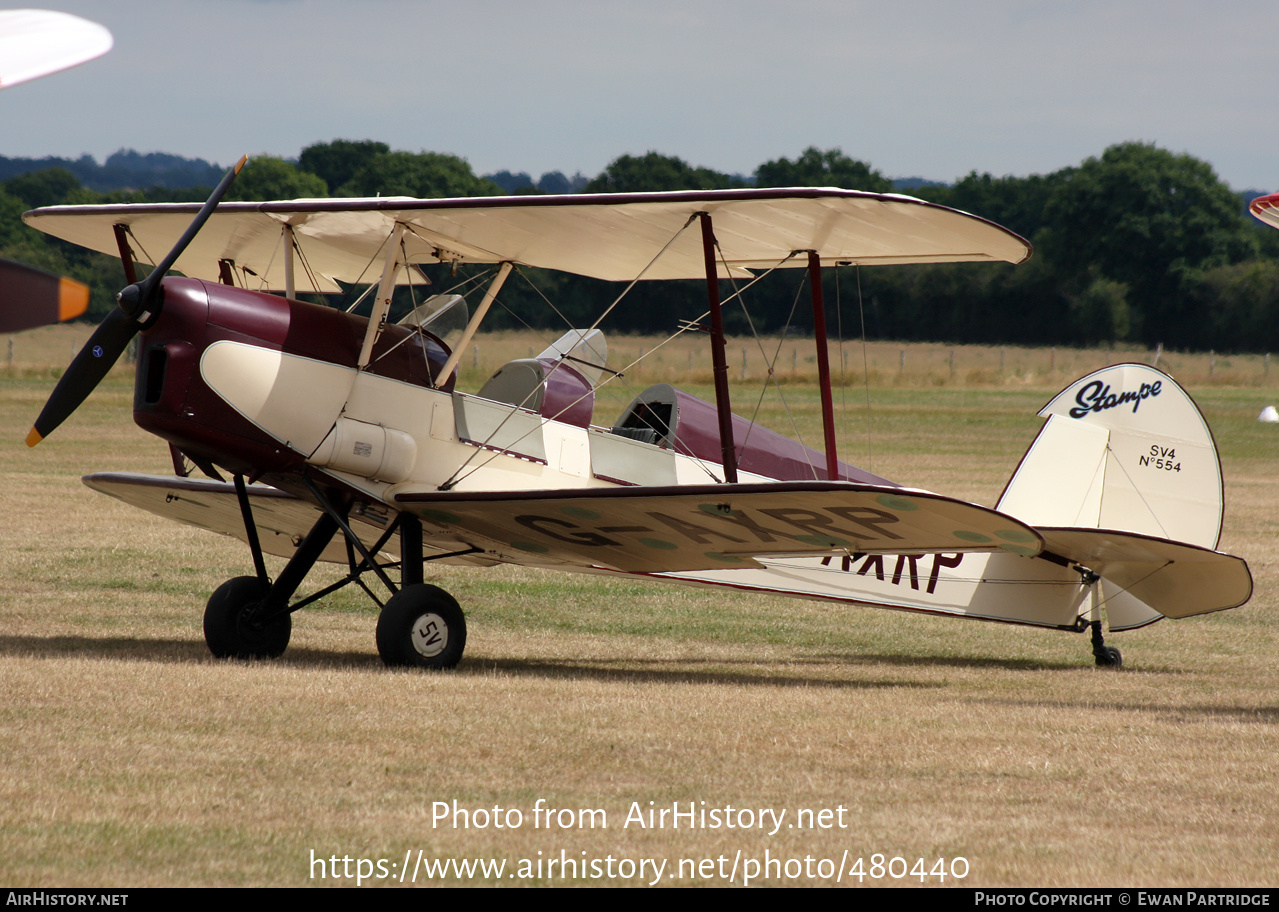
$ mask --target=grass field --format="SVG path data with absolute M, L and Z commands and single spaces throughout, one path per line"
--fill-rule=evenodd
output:
M 1087 636 L 519 569 L 431 571 L 468 611 L 468 655 L 454 673 L 425 675 L 384 669 L 372 643 L 376 612 L 347 590 L 295 618 L 292 646 L 280 661 L 214 662 L 203 645 L 200 617 L 207 594 L 227 577 L 252 572 L 247 552 L 234 542 L 163 522 L 88 491 L 78 476 L 95 470 L 170 471 L 167 449 L 132 425 L 129 371 L 120 367 L 75 417 L 32 452 L 21 443 L 79 329 L 18 336 L 12 366 L 0 365 L 0 499 L 6 511 L 0 550 L 0 882 L 17 886 L 350 885 L 311 863 L 334 856 L 373 885 L 395 882 L 405 858 L 505 860 L 504 873 L 446 878 L 457 884 L 646 883 L 689 885 L 741 883 L 752 862 L 777 861 L 755 883 L 825 885 L 863 857 L 864 885 L 1271 885 L 1279 883 L 1279 598 L 1279 427 L 1256 423 L 1258 411 L 1279 399 L 1261 358 L 1165 356 L 1205 410 L 1224 457 L 1227 509 L 1222 548 L 1248 559 L 1257 585 L 1252 602 L 1230 612 L 1113 635 L 1126 660 L 1120 673 L 1094 669 Z M 869 385 L 851 353 L 843 456 L 896 480 L 991 504 L 1039 426 L 1036 410 L 1072 376 L 1112 360 L 1148 360 L 1149 353 L 1005 350 L 956 348 L 953 377 L 948 347 L 881 345 L 868 352 Z M 703 828 L 639 827 L 629 812 L 678 807 L 785 812 L 780 825 Z M 818 445 L 815 390 L 788 339 L 779 358 L 784 393 L 806 442 Z M 673 347 L 626 378 L 636 388 L 670 377 L 704 391 L 707 368 Z M 484 342 L 462 386 L 537 341 L 513 337 Z M 458 810 L 503 809 L 501 828 L 454 816 Z M 784 431 L 788 421 L 771 393 L 759 410 L 763 422 Z M 650 346 L 643 340 L 614 340 L 612 364 Z M 751 415 L 756 400 L 745 383 L 735 410 Z M 384 879 L 356 859 L 386 859 Z M 576 878 L 551 859 L 586 865 Z M 534 819 L 537 802 L 565 813 Z M 611 422 L 627 392 L 601 412 Z

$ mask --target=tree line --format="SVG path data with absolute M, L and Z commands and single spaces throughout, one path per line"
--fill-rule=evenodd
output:
M 1233 192 L 1203 160 L 1132 141 L 1109 147 L 1100 155 L 1046 175 L 996 177 L 973 172 L 950 185 L 921 182 L 910 191 L 918 197 L 967 211 L 1008 227 L 1032 242 L 1036 253 L 1026 264 L 954 264 L 826 270 L 827 322 L 878 339 L 1033 345 L 1161 344 L 1186 350 L 1279 351 L 1279 234 L 1246 215 L 1246 196 Z M 454 197 L 569 190 L 593 193 L 801 186 L 825 186 L 893 193 L 894 183 L 875 168 L 833 149 L 808 148 L 797 156 L 764 162 L 750 175 L 728 174 L 655 152 L 620 156 L 590 181 L 553 172 L 535 182 L 525 174 L 476 175 L 464 159 L 443 153 L 401 151 L 372 140 L 337 140 L 307 146 L 295 161 L 266 156 L 251 159 L 228 198 L 247 200 L 369 196 Z M 201 200 L 210 192 L 207 186 L 104 191 L 90 188 L 68 167 L 54 165 L 0 180 L 0 255 L 82 279 L 94 289 L 91 316 L 105 314 L 122 282 L 118 261 L 46 237 L 21 225 L 21 212 L 44 205 Z M 621 288 L 578 277 L 527 270 L 504 289 L 497 325 L 560 328 L 544 297 L 573 323 L 587 323 Z M 641 283 L 603 327 L 614 332 L 664 332 L 705 310 L 701 283 Z M 797 270 L 780 270 L 745 299 L 749 313 L 735 306 L 726 314 L 730 331 L 809 331 L 812 315 L 796 303 L 801 277 Z M 117 169 L 143 165 L 136 153 L 118 153 Z M 439 269 L 432 278 L 438 288 L 457 280 Z

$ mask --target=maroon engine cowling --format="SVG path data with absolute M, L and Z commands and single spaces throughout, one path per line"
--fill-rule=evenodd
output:
M 216 341 L 234 341 L 355 368 L 368 319 L 323 306 L 194 279 L 169 277 L 162 281 L 164 300 L 159 316 L 140 336 L 134 403 L 134 419 L 139 426 L 171 443 L 192 458 L 209 461 L 235 473 L 257 476 L 292 472 L 300 468 L 309 454 L 295 452 L 264 433 L 211 390 L 201 377 L 199 366 L 203 352 Z M 441 369 L 449 354 L 444 345 L 429 333 L 395 325 L 385 325 L 374 348 L 368 370 L 375 374 L 430 388 L 432 375 Z M 443 388 L 451 390 L 454 378 L 449 376 Z

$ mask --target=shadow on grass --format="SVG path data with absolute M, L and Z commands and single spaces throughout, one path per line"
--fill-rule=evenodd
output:
M 905 667 L 949 667 L 971 669 L 997 669 L 1013 671 L 1065 671 L 1078 669 L 1082 664 L 1091 664 L 1091 655 L 1086 656 L 1088 662 L 1054 662 L 1032 659 L 1021 659 L 990 657 L 917 655 L 857 653 L 853 654 L 830 654 L 818 656 L 813 660 L 833 664 L 881 664 Z
M 1073 711 L 1080 710 L 1129 713 L 1137 711 L 1168 721 L 1177 723 L 1199 722 L 1208 720 L 1255 723 L 1271 725 L 1279 723 L 1279 706 L 1197 705 L 1146 705 L 1113 701 L 1103 701 L 1088 699 L 1069 701 L 984 699 L 977 702 L 1023 709 L 1034 708 L 1055 711 Z
M 675 656 L 668 659 L 591 657 L 585 658 L 512 658 L 473 656 L 447 675 L 476 676 L 498 673 L 550 679 L 616 681 L 643 683 L 729 684 L 782 687 L 869 688 L 918 688 L 945 689 L 954 686 L 944 681 L 835 679 L 829 675 L 832 668 L 869 668 L 876 666 L 924 670 L 942 668 L 985 670 L 1058 672 L 1080 670 L 1086 663 L 983 657 L 936 656 L 871 653 L 824 653 L 771 659 Z M 43 658 L 73 658 L 207 664 L 216 662 L 201 640 L 85 637 L 81 636 L 0 636 L 0 656 Z M 277 660 L 231 660 L 236 664 L 305 669 L 323 668 L 393 673 L 407 673 L 385 668 L 375 651 L 354 652 L 293 647 Z M 1195 714 L 1237 711 L 1204 707 L 1181 710 Z M 1140 706 L 1087 704 L 1100 709 L 1132 709 Z M 1161 713 L 1178 712 L 1174 707 L 1158 707 Z M 805 666 L 813 668 L 812 676 L 802 673 Z
M 735 660 L 720 658 L 700 659 L 679 657 L 666 660 L 593 658 L 580 660 L 552 659 L 474 659 L 462 665 L 456 674 L 489 674 L 496 672 L 513 675 L 541 677 L 560 680 L 586 680 L 658 684 L 716 684 L 840 689 L 870 689 L 943 688 L 948 686 L 941 682 L 911 681 L 845 680 L 832 679 L 828 676 L 810 676 L 772 673 L 769 668 L 792 668 L 800 662 L 788 660 L 767 663 L 756 660 Z M 758 673 L 733 670 L 734 665 L 757 669 Z M 689 666 L 706 666 L 703 671 Z
M 756 685 L 774 687 L 879 688 L 944 688 L 943 682 L 901 681 L 833 680 L 826 675 L 793 674 L 795 665 L 830 666 L 830 661 L 819 658 L 762 662 L 758 659 L 692 658 L 677 657 L 664 660 L 616 658 L 561 659 L 517 659 L 474 657 L 446 675 L 479 676 L 499 673 L 559 680 L 585 680 L 666 683 Z M 107 661 L 118 660 L 183 664 L 215 662 L 202 641 L 191 640 L 123 638 L 0 636 L 0 656 L 39 658 L 84 658 Z M 231 660 L 233 664 L 247 665 L 259 663 L 266 667 L 345 669 L 404 674 L 412 671 L 386 669 L 375 652 L 357 653 L 294 647 L 276 660 Z M 793 673 L 777 675 L 772 669 L 788 669 Z
M 209 663 L 215 662 L 203 640 L 147 639 L 131 637 L 101 638 L 78 636 L 0 636 L 0 656 L 39 658 L 85 658 L 101 660 L 137 660 L 167 663 Z M 259 662 L 270 666 L 376 668 L 383 667 L 376 653 L 365 654 L 306 649 L 291 649 L 283 658 L 276 660 L 243 660 L 239 664 Z

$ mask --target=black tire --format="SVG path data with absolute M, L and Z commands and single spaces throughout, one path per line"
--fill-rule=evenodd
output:
M 1095 654 L 1095 662 L 1097 667 L 1116 669 L 1122 668 L 1122 656 L 1120 652 L 1116 647 L 1102 647 L 1106 655 L 1104 659 L 1100 654 Z
M 377 649 L 384 663 L 392 667 L 413 667 L 435 669 L 447 669 L 455 667 L 461 659 L 466 639 L 466 628 L 464 616 L 456 600 L 443 589 L 428 583 L 405 586 L 385 604 L 379 616 L 376 633 Z
M 285 614 L 264 625 L 253 625 L 248 623 L 249 610 L 267 595 L 269 588 L 259 577 L 235 577 L 221 585 L 211 596 L 206 606 L 203 625 L 206 642 L 212 654 L 216 657 L 246 659 L 279 657 L 287 647 L 291 633 L 291 615 Z

